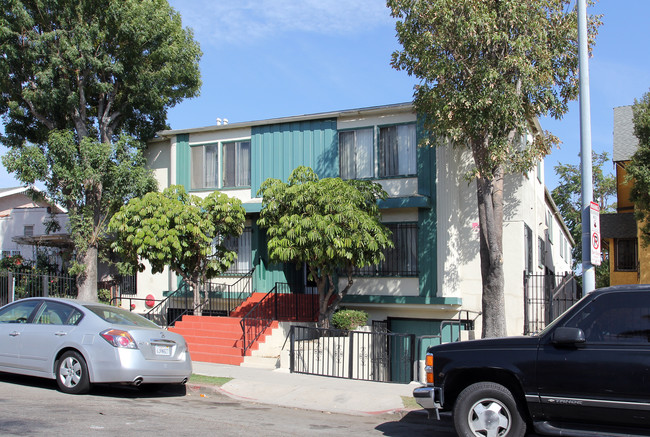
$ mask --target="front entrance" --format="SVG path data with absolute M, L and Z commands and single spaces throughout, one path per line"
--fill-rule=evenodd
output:
M 524 272 L 524 335 L 531 335 L 539 332 L 581 298 L 582 290 L 573 275 L 569 273 L 561 275 L 551 273 L 542 275 L 535 275 Z

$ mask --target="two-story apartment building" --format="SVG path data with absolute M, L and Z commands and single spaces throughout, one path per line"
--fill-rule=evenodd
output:
M 163 131 L 149 144 L 147 159 L 161 190 L 173 184 L 181 184 L 192 193 L 203 197 L 216 189 L 242 200 L 247 213 L 246 231 L 233 245 L 238 251 L 237 265 L 230 272 L 241 273 L 253 270 L 253 287 L 257 292 L 269 291 L 276 282 L 290 282 L 297 292 L 311 292 L 304 269 L 269 264 L 265 249 L 265 233 L 255 224 L 262 205 L 257 193 L 263 181 L 270 177 L 285 180 L 298 165 L 310 166 L 321 178 L 368 179 L 380 182 L 390 197 L 380 203 L 383 222 L 392 230 L 395 246 L 382 264 L 357 271 L 352 288 L 342 304 L 346 307 L 366 310 L 372 323 L 385 323 L 392 332 L 439 334 L 442 320 L 476 320 L 474 336 L 480 337 L 481 284 L 477 206 L 475 185 L 464 178 L 471 165 L 470 154 L 452 146 L 432 148 L 417 147 L 420 133 L 414 108 L 410 103 L 238 123 Z M 573 243 L 543 183 L 543 161 L 528 175 L 508 175 L 505 185 L 504 257 L 507 327 L 510 334 L 523 334 L 525 321 L 524 276 L 570 272 L 570 249 Z M 162 298 L 163 294 L 178 287 L 178 278 L 171 272 L 153 275 L 147 269 L 138 276 L 139 294 Z

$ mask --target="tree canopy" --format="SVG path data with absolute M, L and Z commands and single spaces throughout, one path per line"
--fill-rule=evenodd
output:
M 558 163 L 554 169 L 559 178 L 559 184 L 551 192 L 552 197 L 558 208 L 563 219 L 569 230 L 572 237 L 576 243 L 572 251 L 573 267 L 574 271 L 582 261 L 582 200 L 581 196 L 582 188 L 582 177 L 580 165 Z M 598 153 L 592 151 L 592 165 L 593 191 L 594 197 L 599 205 L 601 214 L 615 211 L 612 198 L 616 193 L 616 180 L 612 174 L 606 174 L 603 170 L 604 165 L 610 161 L 607 152 Z M 609 265 L 604 263 L 596 268 L 596 279 L 598 287 L 609 285 Z
M 68 210 L 76 253 L 79 296 L 87 300 L 97 300 L 97 253 L 103 229 L 115 206 L 156 187 L 150 175 L 143 170 L 143 142 L 165 127 L 167 110 L 185 98 L 197 96 L 200 85 L 199 61 L 201 52 L 190 31 L 182 27 L 180 16 L 163 0 L 0 0 L 3 13 L 0 17 L 0 113 L 3 117 L 5 132 L 0 141 L 11 150 L 3 159 L 4 166 L 25 184 L 44 183 L 49 197 L 61 202 Z
M 482 321 L 483 337 L 506 336 L 505 317 L 502 229 L 503 225 L 503 175 L 508 172 L 526 173 L 559 141 L 554 136 L 537 128 L 536 118 L 547 114 L 559 119 L 567 110 L 569 101 L 577 97 L 578 89 L 578 61 L 577 14 L 569 8 L 570 0 L 388 0 L 387 4 L 397 21 L 396 30 L 402 49 L 393 53 L 392 66 L 422 80 L 415 90 L 414 103 L 424 128 L 431 136 L 422 142 L 426 145 L 446 145 L 451 141 L 455 146 L 467 148 L 473 158 L 474 168 L 471 175 L 476 181 L 480 236 L 481 271 L 483 284 Z M 599 22 L 597 17 L 591 17 L 589 26 L 592 41 Z M 530 133 L 532 140 L 526 141 Z
M 300 166 L 294 170 L 286 183 L 276 179 L 267 179 L 258 191 L 263 197 L 263 205 L 258 223 L 262 227 L 267 229 L 269 256 L 272 262 L 306 264 L 309 276 L 316 283 L 319 295 L 319 326 L 329 326 L 329 318 L 354 282 L 352 276 L 355 267 L 363 267 L 380 263 L 384 258 L 383 250 L 393 246 L 389 230 L 381 223 L 377 201 L 387 196 L 379 184 L 368 181 L 344 180 L 337 178 L 319 179 L 312 169 Z M 339 274 L 347 275 L 347 284 L 340 290 L 337 279 Z
M 630 193 L 630 200 L 634 203 L 635 211 L 635 217 L 641 233 L 641 241 L 644 246 L 650 245 L 650 92 L 644 94 L 640 100 L 636 100 L 633 109 L 634 134 L 639 140 L 638 147 L 626 168 L 628 180 L 632 182 L 632 187 Z
M 241 235 L 244 229 L 245 211 L 239 200 L 218 192 L 214 192 L 204 198 L 188 194 L 181 185 L 173 185 L 162 192 L 151 192 L 140 198 L 133 198 L 113 216 L 109 225 L 109 232 L 114 233 L 115 238 L 110 247 L 123 258 L 123 268 L 137 267 L 141 272 L 144 268 L 143 259 L 149 262 L 153 273 L 161 273 L 167 266 L 193 288 L 196 314 L 200 314 L 200 292 L 202 284 L 226 271 L 237 257 L 236 252 L 227 249 L 223 243 L 227 237 Z

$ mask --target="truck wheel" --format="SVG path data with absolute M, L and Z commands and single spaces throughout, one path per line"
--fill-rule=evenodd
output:
M 462 437 L 523 437 L 526 430 L 526 423 L 519 411 L 515 399 L 509 390 L 500 384 L 489 382 L 482 382 L 470 385 L 461 392 L 457 399 L 453 409 L 454 423 L 457 434 Z

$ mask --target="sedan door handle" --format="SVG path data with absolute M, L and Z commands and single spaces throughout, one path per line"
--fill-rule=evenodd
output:
M 9 333 L 10 336 L 15 337 L 21 334 L 19 333 L 21 332 L 16 331 L 12 331 L 14 332 Z
M 54 335 L 59 336 L 63 336 L 67 335 L 67 332 L 59 331 L 60 332 L 55 332 Z

